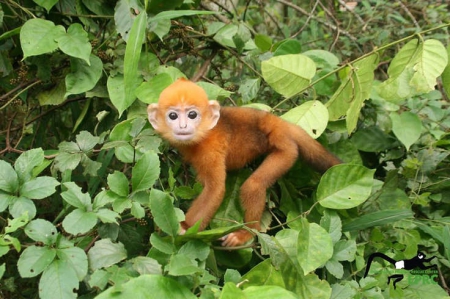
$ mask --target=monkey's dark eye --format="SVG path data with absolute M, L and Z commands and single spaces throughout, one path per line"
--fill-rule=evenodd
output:
M 173 112 L 169 113 L 168 117 L 172 120 L 176 120 L 178 117 L 177 113 Z
M 198 115 L 196 111 L 190 111 L 188 114 L 188 118 L 193 119 L 197 118 Z

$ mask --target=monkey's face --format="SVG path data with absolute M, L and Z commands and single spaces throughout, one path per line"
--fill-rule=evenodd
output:
M 180 142 L 190 141 L 194 138 L 202 118 L 201 112 L 194 106 L 189 107 L 185 107 L 181 105 L 177 107 L 170 107 L 167 111 L 165 115 L 165 121 L 168 127 L 172 134 L 172 138 Z
M 205 91 L 194 83 L 186 80 L 178 80 L 163 91 L 160 96 L 158 104 L 150 104 L 147 109 L 148 113 L 148 118 L 154 129 L 161 134 L 163 138 L 175 145 L 191 144 L 196 143 L 203 139 L 205 135 L 210 130 L 216 126 L 220 116 L 220 106 L 218 102 L 214 101 L 209 101 Z

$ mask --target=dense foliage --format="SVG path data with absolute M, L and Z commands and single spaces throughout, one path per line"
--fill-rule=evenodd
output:
M 447 298 L 450 291 L 450 237 L 449 100 L 450 88 L 449 1 L 408 1 L 364 0 L 357 2 L 329 1 L 241 0 L 206 1 L 192 0 L 93 0 L 0 0 L 0 22 L 4 33 L 0 37 L 0 120 L 0 298 L 213 298 Z M 192 78 L 204 87 L 211 99 L 218 99 L 222 105 L 244 105 L 267 110 L 300 125 L 345 162 L 320 176 L 299 163 L 267 193 L 266 232 L 255 233 L 257 242 L 241 248 L 223 248 L 216 239 L 242 226 L 242 212 L 239 206 L 239 187 L 257 163 L 228 176 L 226 197 L 209 229 L 200 233 L 193 229 L 178 237 L 179 225 L 188 206 L 201 190 L 194 173 L 167 144 L 155 135 L 146 118 L 146 105 L 156 101 L 161 90 L 180 77 Z M 375 258 L 367 277 L 363 277 L 370 254 L 382 253 L 397 261 L 413 259 L 420 250 L 437 266 L 426 272 L 396 271 L 394 266 Z M 395 288 L 388 276 L 404 275 Z

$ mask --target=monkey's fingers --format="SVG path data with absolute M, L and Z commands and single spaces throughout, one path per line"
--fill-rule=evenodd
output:
M 242 245 L 246 243 L 251 240 L 253 236 L 249 231 L 245 230 L 239 230 L 225 236 L 221 239 L 223 248 L 224 247 L 233 247 Z

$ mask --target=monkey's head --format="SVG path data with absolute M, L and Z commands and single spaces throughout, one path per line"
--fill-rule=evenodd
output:
M 196 143 L 203 139 L 210 129 L 215 128 L 220 116 L 220 104 L 216 101 L 209 101 L 206 92 L 200 87 L 191 81 L 184 79 L 179 79 L 162 91 L 157 104 L 149 104 L 147 111 L 149 120 L 154 129 L 165 139 L 174 144 L 189 144 Z

